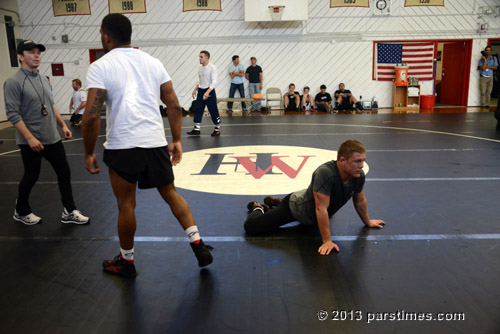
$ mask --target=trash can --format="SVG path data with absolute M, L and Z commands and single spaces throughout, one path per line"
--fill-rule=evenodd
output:
M 436 97 L 436 95 L 421 95 L 420 98 L 420 107 L 423 109 L 430 109 L 434 108 L 435 101 Z
M 396 65 L 395 68 L 395 82 L 394 80 L 395 85 L 400 86 L 404 86 L 408 85 L 408 76 L 409 66 L 405 65 Z

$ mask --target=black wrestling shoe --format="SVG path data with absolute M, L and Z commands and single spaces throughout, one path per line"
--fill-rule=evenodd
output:
M 198 136 L 200 135 L 200 130 L 194 129 L 186 133 L 189 135 Z
M 212 263 L 213 261 L 213 256 L 212 256 L 210 251 L 214 249 L 213 247 L 209 245 L 205 245 L 203 241 L 200 238 L 199 243 L 190 243 L 192 249 L 195 254 L 196 258 L 197 258 L 199 267 L 204 267 Z
M 129 262 L 121 257 L 121 255 L 117 255 L 113 260 L 105 260 L 102 265 L 103 265 L 103 271 L 111 274 L 118 275 L 126 277 L 131 278 L 135 277 L 137 275 L 134 264 Z
M 270 207 L 276 207 L 281 204 L 281 203 L 283 200 L 282 198 L 272 197 L 273 196 L 269 196 L 264 198 L 264 203 Z
M 211 136 L 220 136 L 220 130 L 214 129 L 214 130 L 211 134 Z
M 270 210 L 270 208 L 268 205 L 259 203 L 260 202 L 252 201 L 247 204 L 247 208 L 249 212 L 253 212 L 254 210 L 259 209 L 263 211 L 263 213 L 264 213 Z

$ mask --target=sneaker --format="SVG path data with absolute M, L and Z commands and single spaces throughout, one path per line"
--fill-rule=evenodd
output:
M 220 130 L 214 129 L 214 130 L 211 135 L 212 136 L 220 136 Z
M 65 207 L 62 214 L 61 222 L 64 224 L 79 224 L 77 225 L 87 224 L 90 220 L 89 218 L 83 215 L 82 215 L 80 211 L 75 209 L 70 213 L 69 214 Z
M 200 134 L 200 130 L 198 129 L 194 129 L 186 133 L 189 135 L 199 136 Z
M 270 210 L 270 207 L 266 204 L 262 204 L 258 202 L 254 201 L 252 201 L 247 204 L 247 208 L 249 212 L 252 212 L 257 209 L 264 211 L 262 212 L 264 213 Z
M 213 261 L 213 257 L 210 252 L 210 251 L 214 249 L 213 247 L 209 245 L 205 245 L 201 238 L 199 243 L 190 243 L 191 247 L 197 258 L 199 267 L 203 267 L 208 265 L 212 263 Z
M 26 225 L 34 225 L 40 223 L 42 220 L 42 218 L 38 216 L 37 216 L 33 213 L 31 213 L 27 215 L 22 216 L 18 214 L 16 210 L 15 211 L 13 217 L 13 219 L 22 223 Z
M 264 198 L 264 203 L 270 207 L 276 207 L 281 204 L 281 203 L 283 200 L 282 198 L 272 197 L 273 196 L 269 196 Z
M 137 275 L 134 264 L 127 261 L 120 256 L 122 255 L 118 255 L 112 260 L 105 260 L 102 264 L 104 272 L 116 275 L 133 278 Z

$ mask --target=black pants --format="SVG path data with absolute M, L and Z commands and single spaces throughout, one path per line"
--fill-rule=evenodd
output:
M 78 114 L 74 113 L 73 113 L 70 119 L 70 123 L 73 124 L 75 124 L 81 121 L 83 115 Z
M 221 121 L 217 105 L 217 99 L 215 89 L 211 91 L 207 100 L 203 100 L 203 94 L 209 89 L 203 89 L 199 88 L 198 90 L 196 102 L 195 106 L 194 123 L 201 123 L 204 110 L 206 105 L 211 116 L 213 123 L 216 125 L 220 124 Z
M 293 216 L 289 207 L 289 203 L 290 195 L 287 195 L 283 200 L 278 207 L 263 213 L 259 210 L 255 210 L 249 214 L 244 224 L 244 228 L 247 235 L 256 235 L 270 233 L 278 230 L 280 226 L 281 226 L 297 220 Z
M 26 215 L 32 212 L 29 202 L 30 193 L 39 178 L 42 156 L 50 163 L 57 175 L 60 194 L 63 205 L 69 213 L 76 209 L 73 198 L 70 177 L 70 169 L 67 161 L 63 143 L 61 141 L 50 145 L 44 145 L 44 149 L 40 152 L 35 152 L 27 145 L 19 145 L 24 167 L 24 174 L 18 186 L 18 195 L 16 209 L 17 213 L 21 215 Z M 50 199 L 46 198 L 46 203 L 49 203 Z

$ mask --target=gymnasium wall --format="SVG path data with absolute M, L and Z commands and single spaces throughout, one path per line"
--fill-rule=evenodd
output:
M 322 84 L 326 84 L 331 94 L 341 81 L 358 97 L 370 98 L 375 95 L 380 107 L 390 107 L 392 103 L 392 82 L 372 81 L 373 40 L 450 39 L 473 39 L 472 61 L 468 105 L 479 105 L 478 76 L 476 66 L 488 38 L 500 36 L 500 21 L 498 17 L 489 19 L 479 18 L 478 11 L 480 6 L 499 6 L 498 0 L 445 0 L 445 7 L 404 7 L 404 0 L 392 0 L 392 16 L 373 16 L 374 1 L 370 1 L 370 8 L 329 8 L 329 0 L 309 0 L 309 20 L 305 22 L 244 22 L 244 2 L 240 0 L 222 0 L 222 11 L 204 11 L 182 12 L 182 0 L 146 0 L 147 14 L 127 14 L 133 25 L 132 44 L 160 59 L 171 76 L 181 104 L 187 108 L 191 102 L 191 93 L 197 81 L 198 53 L 206 48 L 212 55 L 211 61 L 219 70 L 219 82 L 216 90 L 219 97 L 228 96 L 230 82 L 227 69 L 231 62 L 231 55 L 238 54 L 244 67 L 250 66 L 250 57 L 255 56 L 264 72 L 264 87 L 278 87 L 284 92 L 292 81 L 301 91 L 304 85 L 310 86 L 314 95 Z M 50 0 L 18 0 L 23 36 L 43 44 L 47 47 L 40 70 L 51 77 L 56 105 L 63 112 L 67 112 L 72 91 L 71 82 L 73 78 L 81 78 L 84 84 L 89 61 L 88 49 L 101 47 L 99 29 L 101 20 L 108 12 L 108 0 L 90 0 L 92 15 L 54 17 Z M 50 63 L 63 63 L 65 75 L 61 77 L 52 77 Z M 432 81 L 421 82 L 423 95 L 432 93 Z M 488 33 L 478 34 L 479 22 L 489 22 Z M 0 120 L 6 119 L 3 102 L 0 112 Z M 67 34 L 70 43 L 61 43 L 61 36 Z M 2 86 L 5 77 L 2 71 Z
M 3 85 L 6 79 L 13 75 L 18 69 L 17 67 L 11 67 L 8 43 L 7 38 L 6 25 L 5 16 L 11 17 L 14 24 L 14 33 L 17 37 L 22 35 L 19 19 L 19 12 L 16 1 L 12 0 L 13 1 L 2 0 L 0 3 L 0 81 L 1 85 L 0 94 L 0 121 L 6 120 L 4 98 Z

